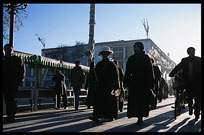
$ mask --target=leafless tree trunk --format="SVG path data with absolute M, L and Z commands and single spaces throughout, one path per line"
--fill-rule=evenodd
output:
M 148 37 L 149 29 L 149 25 L 147 19 L 145 20 L 144 18 L 143 22 L 142 22 L 146 33 L 147 39 Z

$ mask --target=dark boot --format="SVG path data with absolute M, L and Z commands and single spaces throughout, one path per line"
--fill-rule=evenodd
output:
M 142 117 L 138 117 L 138 122 L 137 120 L 136 125 L 142 125 L 143 123 L 143 118 Z
M 116 120 L 113 118 L 109 118 L 107 121 L 108 122 Z
M 195 115 L 195 121 L 198 121 L 199 117 L 199 115 Z
M 8 117 L 4 119 L 3 124 L 7 124 L 15 121 L 15 117 Z
M 123 112 L 123 102 L 119 102 L 119 108 L 120 112 Z
M 193 113 L 193 107 L 189 107 L 189 115 L 192 115 Z
M 90 118 L 89 116 L 89 119 L 95 122 L 98 122 L 99 121 L 97 117 L 95 117 L 91 116 Z

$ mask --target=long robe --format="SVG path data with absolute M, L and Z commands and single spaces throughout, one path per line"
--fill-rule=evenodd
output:
M 149 114 L 149 106 L 150 102 L 149 97 L 150 88 L 153 88 L 154 86 L 154 75 L 152 65 L 148 56 L 149 55 L 144 54 L 144 52 L 140 52 L 142 53 L 136 53 L 128 58 L 128 60 L 126 66 L 126 70 L 124 80 L 125 86 L 129 87 L 128 88 L 128 101 L 127 116 L 128 118 L 135 117 L 147 117 Z
M 93 112 L 93 116 L 95 117 L 102 118 L 116 118 L 118 117 L 118 113 L 117 98 L 113 95 L 111 95 L 111 91 L 114 89 L 118 89 L 119 87 L 119 80 L 118 71 L 114 63 L 108 60 L 103 60 L 99 62 L 98 62 L 96 66 L 96 72 L 98 80 L 97 87 L 95 90 L 94 97 L 94 104 L 93 108 L 94 108 Z
M 24 80 L 26 71 L 24 62 L 19 57 L 11 55 L 12 56 L 7 56 L 7 55 L 3 57 L 3 93 L 6 105 L 6 113 L 9 118 L 13 118 L 15 117 L 16 109 L 16 105 L 14 99 L 20 85 Z
M 87 90 L 88 88 L 88 94 L 86 100 L 86 105 L 89 106 L 93 106 L 94 102 L 94 94 L 95 88 L 97 84 L 96 83 L 96 79 L 95 70 L 94 63 L 91 63 L 90 69 L 88 74 L 87 77 L 85 85 L 85 89 Z

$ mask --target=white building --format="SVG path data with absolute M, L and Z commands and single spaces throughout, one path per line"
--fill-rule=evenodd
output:
M 103 46 L 109 46 L 114 52 L 112 56 L 111 54 L 111 59 L 115 59 L 119 62 L 119 66 L 125 71 L 126 67 L 126 63 L 128 59 L 128 57 L 134 54 L 133 47 L 134 43 L 137 42 L 142 42 L 144 45 L 146 55 L 147 54 L 152 58 L 153 58 L 155 62 L 159 67 L 162 72 L 165 79 L 167 79 L 167 75 L 172 69 L 176 64 L 176 63 L 169 58 L 152 40 L 148 38 L 148 39 L 131 40 L 123 41 L 125 40 L 115 41 L 105 42 L 95 43 L 95 45 L 94 50 L 95 48 L 94 58 L 95 64 L 101 60 L 102 59 L 98 54 Z M 85 55 L 85 53 L 88 47 L 88 44 L 84 44 L 82 45 L 73 46 L 69 46 L 58 48 L 54 48 L 42 49 L 42 56 L 53 58 L 73 63 L 76 60 L 80 60 L 81 64 L 84 65 L 88 65 L 88 59 Z

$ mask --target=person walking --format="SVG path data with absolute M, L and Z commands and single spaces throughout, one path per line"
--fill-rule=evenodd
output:
M 75 110 L 78 110 L 79 102 L 80 91 L 84 82 L 85 78 L 85 75 L 80 65 L 80 61 L 75 61 L 75 67 L 71 70 L 69 78 L 69 80 L 71 84 L 71 85 L 73 88 L 75 99 Z
M 85 89 L 88 90 L 88 94 L 86 100 L 86 104 L 88 109 L 90 109 L 90 107 L 94 105 L 94 94 L 97 84 L 97 80 L 96 73 L 94 65 L 94 61 L 92 61 L 90 65 L 90 69 L 88 74 L 87 77 L 85 85 Z
M 159 92 L 160 90 L 163 94 L 162 95 L 162 99 L 164 99 L 168 98 L 168 96 L 169 90 L 168 85 L 166 81 L 163 77 L 161 77 L 159 83 L 159 87 L 160 85 L 159 89 L 160 89 Z
M 154 101 L 151 106 L 151 109 L 156 109 L 157 105 L 157 101 L 161 102 L 162 101 L 162 97 L 163 93 L 162 94 L 162 89 L 158 88 L 161 86 L 159 86 L 159 82 L 161 77 L 161 72 L 159 68 L 155 63 L 153 58 L 151 58 L 152 66 L 153 64 L 154 78 L 155 76 L 154 83 L 154 89 L 153 90 L 156 96 Z
M 175 74 L 181 70 L 183 70 L 184 84 L 184 88 L 185 86 L 187 96 L 189 111 L 189 115 L 192 115 L 193 113 L 193 108 L 194 110 L 195 120 L 196 122 L 199 118 L 201 109 L 201 58 L 197 56 L 195 56 L 195 48 L 193 47 L 189 47 L 187 50 L 187 54 L 190 56 L 181 59 L 181 62 L 177 65 L 176 65 L 174 69 L 170 72 L 169 77 L 174 77 Z M 193 103 L 194 100 L 194 105 Z
M 3 93 L 5 101 L 6 107 L 6 113 L 7 117 L 4 121 L 5 123 L 7 122 L 11 122 L 15 120 L 16 106 L 14 99 L 20 85 L 24 80 L 25 76 L 25 65 L 23 61 L 18 57 L 13 55 L 13 48 L 10 44 L 6 44 L 4 47 L 5 56 L 3 58 Z
M 60 109 L 61 105 L 61 96 L 63 99 L 63 106 L 65 110 L 67 107 L 67 97 L 66 90 L 65 77 L 61 72 L 60 70 L 56 70 L 56 72 L 53 78 L 52 79 L 53 82 L 54 80 L 55 84 L 54 90 L 56 91 L 57 99 L 57 109 Z
M 117 98 L 114 94 L 114 91 L 119 89 L 119 76 L 117 68 L 113 62 L 109 60 L 110 55 L 114 52 L 107 46 L 104 46 L 98 55 L 101 56 L 102 56 L 102 60 L 97 63 L 96 68 L 97 84 L 97 88 L 95 89 L 94 98 L 93 113 L 92 115 L 94 116 L 89 117 L 89 119 L 95 122 L 99 122 L 99 118 L 104 118 L 109 120 L 107 121 L 112 121 L 116 118 L 118 117 L 118 113 Z
M 145 54 L 144 50 L 144 46 L 142 42 L 136 42 L 133 47 L 134 47 L 134 55 L 130 56 L 126 64 L 126 69 L 124 79 L 124 86 L 129 88 L 128 89 L 128 99 L 127 116 L 128 118 L 137 117 L 138 119 L 137 123 L 135 124 L 139 125 L 143 124 L 143 117 L 148 117 L 149 115 L 150 95 L 149 97 L 151 90 L 149 89 L 153 89 L 154 85 L 154 76 L 152 64 L 148 55 Z
M 125 94 L 123 82 L 124 78 L 124 73 L 122 69 L 123 68 L 120 68 L 117 60 L 113 60 L 113 61 L 118 69 L 119 75 L 120 89 L 120 93 L 118 101 L 119 103 L 118 102 L 119 105 L 119 109 L 121 113 L 123 110 L 123 106 L 125 98 Z

